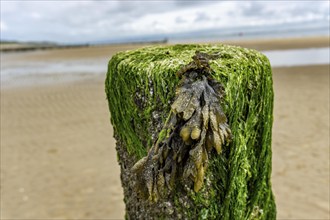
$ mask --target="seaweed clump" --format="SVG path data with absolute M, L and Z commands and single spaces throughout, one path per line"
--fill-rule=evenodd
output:
M 195 192 L 197 192 L 202 188 L 204 180 L 205 172 L 208 166 L 210 156 L 213 148 L 220 155 L 223 145 L 231 140 L 231 131 L 227 122 L 227 118 L 222 109 L 221 104 L 225 93 L 222 85 L 217 81 L 212 78 L 212 70 L 209 64 L 209 60 L 219 57 L 217 54 L 211 55 L 196 51 L 192 62 L 180 69 L 177 73 L 181 80 L 177 87 L 175 99 L 171 106 L 171 110 L 163 127 L 158 136 L 158 138 L 149 151 L 148 155 L 139 160 L 132 168 L 137 177 L 137 189 L 144 195 L 148 196 L 149 200 L 154 202 L 161 198 L 166 197 L 175 187 L 177 180 L 181 181 L 184 185 L 193 186 Z

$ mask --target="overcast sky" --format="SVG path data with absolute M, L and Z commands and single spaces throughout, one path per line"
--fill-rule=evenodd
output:
M 25 0 L 17 1 L 1 0 L 1 40 L 7 40 L 38 41 L 43 40 L 70 43 L 77 42 L 90 42 L 137 35 L 163 34 L 209 29 L 215 29 L 239 26 L 252 26 L 307 22 L 329 22 L 329 1 L 243 1 L 170 1 L 166 0 L 160 1 L 60 1 L 29 1 Z

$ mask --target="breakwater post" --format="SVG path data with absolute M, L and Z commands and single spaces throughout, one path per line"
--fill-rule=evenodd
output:
M 276 208 L 271 186 L 271 169 L 272 163 L 271 138 L 273 115 L 273 93 L 271 68 L 268 59 L 258 51 L 228 45 L 218 44 L 216 45 L 186 45 L 154 46 L 131 51 L 121 52 L 113 56 L 108 65 L 108 70 L 105 86 L 115 137 L 117 141 L 116 149 L 121 170 L 121 175 L 127 219 L 276 219 Z

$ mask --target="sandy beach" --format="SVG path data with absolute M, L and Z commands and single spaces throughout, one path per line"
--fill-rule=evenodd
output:
M 72 80 L 61 79 L 62 75 L 48 74 L 48 84 L 26 84 L 22 82 L 36 76 L 22 76 L 1 85 L 1 219 L 116 219 L 124 219 L 125 211 L 115 148 L 109 112 L 104 89 L 105 71 L 97 74 L 82 74 Z M 275 97 L 273 139 L 273 163 L 272 182 L 277 205 L 278 219 L 330 219 L 329 194 L 330 175 L 329 165 L 329 65 L 316 65 L 314 66 L 303 66 L 274 68 L 273 73 Z M 1 59 L 8 65 L 12 66 L 40 61 L 47 62 L 68 60 L 96 60 L 103 62 L 106 71 L 107 62 L 113 54 L 119 51 L 137 48 L 142 45 L 117 45 L 92 47 L 4 54 Z M 232 42 L 228 43 L 261 50 L 319 47 L 329 47 L 329 37 L 318 38 Z

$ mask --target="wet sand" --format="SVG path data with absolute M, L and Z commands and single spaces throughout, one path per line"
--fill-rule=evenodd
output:
M 124 204 L 112 130 L 109 120 L 109 112 L 104 90 L 104 74 L 86 75 L 79 80 L 43 85 L 36 85 L 8 87 L 2 84 L 1 93 L 1 219 L 124 219 Z M 277 68 L 273 70 L 275 97 L 273 140 L 273 165 L 272 182 L 278 210 L 278 219 L 329 219 L 329 71 L 329 65 L 315 66 Z M 54 50 L 46 52 L 33 52 L 9 55 L 14 57 L 9 62 L 13 62 L 19 58 L 33 62 L 41 57 L 45 59 L 67 59 L 94 58 L 107 60 L 116 51 L 113 46 L 90 48 L 79 48 L 64 50 Z M 138 45 L 128 45 L 123 47 L 116 45 L 117 51 L 138 47 Z M 251 49 L 259 46 L 250 44 Z
M 317 66 L 282 68 L 274 69 L 273 73 L 275 98 L 273 134 L 273 163 L 272 182 L 278 210 L 278 219 L 330 219 L 329 208 L 329 174 L 329 102 L 330 98 L 329 91 L 329 77 L 330 69 L 328 64 L 323 66 Z

